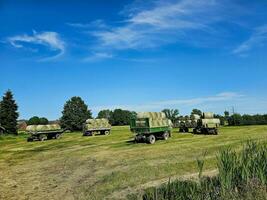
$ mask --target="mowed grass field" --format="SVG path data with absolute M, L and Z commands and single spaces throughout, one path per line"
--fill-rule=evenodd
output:
M 0 137 L 0 199 L 71 199 L 124 199 L 128 193 L 135 192 L 145 187 L 161 183 L 168 180 L 169 177 L 176 177 L 189 175 L 197 172 L 196 158 L 202 155 L 204 151 L 207 151 L 205 166 L 205 171 L 210 172 L 216 168 L 216 154 L 221 147 L 228 146 L 241 147 L 243 141 L 250 139 L 262 141 L 267 139 L 267 126 L 243 126 L 241 127 L 221 127 L 219 135 L 202 135 L 184 134 L 178 133 L 177 129 L 173 130 L 172 138 L 167 141 L 158 141 L 153 145 L 142 143 L 136 144 L 132 142 L 133 138 L 133 134 L 129 131 L 129 127 L 113 127 L 111 135 L 107 136 L 103 136 L 83 137 L 81 133 L 66 133 L 60 140 L 52 140 L 41 142 L 26 142 L 27 135 L 21 133 L 19 137 L 5 136 Z

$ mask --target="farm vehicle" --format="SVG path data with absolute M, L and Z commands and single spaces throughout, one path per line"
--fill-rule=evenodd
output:
M 166 118 L 165 114 L 161 112 L 141 112 L 143 113 L 138 113 L 136 118 L 132 119 L 131 118 L 130 127 L 130 131 L 137 135 L 135 135 L 135 141 L 138 142 L 146 142 L 150 144 L 154 144 L 157 139 L 160 139 L 167 140 L 171 135 L 172 124 L 170 120 Z
M 218 129 L 220 125 L 220 119 L 214 117 L 214 114 L 210 112 L 204 112 L 202 115 L 201 119 L 198 120 L 197 125 L 193 130 L 193 133 L 196 134 L 212 134 L 217 135 L 218 133 Z
M 220 125 L 220 121 L 218 118 L 214 118 L 214 114 L 210 112 L 205 112 L 200 116 L 195 114 L 190 116 L 190 119 L 189 117 L 181 118 L 176 122 L 175 123 L 175 127 L 177 127 L 179 128 L 179 132 L 189 132 L 189 129 L 192 128 L 194 134 L 218 134 L 218 128 Z
M 189 132 L 190 127 L 191 128 L 195 128 L 197 127 L 197 123 L 200 118 L 200 116 L 195 114 L 191 115 L 190 118 L 188 117 L 181 118 L 175 123 L 175 127 L 178 127 L 179 128 L 179 132 Z
M 84 125 L 83 130 L 83 136 L 94 136 L 95 134 L 108 135 L 110 134 L 111 129 L 111 125 L 110 125 L 108 120 L 103 118 L 104 119 L 87 119 Z
M 35 140 L 39 141 L 43 141 L 49 139 L 59 139 L 65 131 L 64 129 L 60 129 L 62 128 L 57 124 L 53 124 L 49 125 L 30 125 L 26 127 L 26 130 L 30 136 L 27 139 L 28 142 L 35 141 Z

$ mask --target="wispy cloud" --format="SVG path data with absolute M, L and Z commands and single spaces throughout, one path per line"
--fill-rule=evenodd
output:
M 26 34 L 9 37 L 7 38 L 7 42 L 9 42 L 13 47 L 17 48 L 21 48 L 25 47 L 26 44 L 30 44 L 46 46 L 48 48 L 52 51 L 58 52 L 55 55 L 41 59 L 43 60 L 52 59 L 53 59 L 58 57 L 63 54 L 64 54 L 65 50 L 65 43 L 60 37 L 58 33 L 54 32 L 39 32 L 39 33 L 35 31 L 34 30 L 32 35 L 28 35 Z
M 262 46 L 267 44 L 267 24 L 264 25 L 259 27 L 255 29 L 253 33 L 249 39 L 244 42 L 239 46 L 235 49 L 233 51 L 234 54 L 244 55 L 245 53 L 249 52 L 252 48 Z
M 66 25 L 76 28 L 99 28 L 103 29 L 104 28 L 108 28 L 108 27 L 104 22 L 104 21 L 99 19 L 94 21 L 93 21 L 89 23 L 76 23 L 70 22 L 66 23 Z
M 89 56 L 83 59 L 84 62 L 95 62 L 105 59 L 109 59 L 113 58 L 113 54 L 101 52 L 97 53 L 93 53 Z
M 212 24 L 226 19 L 220 15 L 224 10 L 220 1 L 214 0 L 204 0 L 200 1 L 188 0 L 182 0 L 180 1 L 171 2 L 165 1 L 159 1 L 151 8 L 138 11 L 134 13 L 130 12 L 122 25 L 114 27 L 108 30 L 101 30 L 93 32 L 92 35 L 98 39 L 100 47 L 118 49 L 134 49 L 151 48 L 170 43 L 181 42 L 193 43 L 195 44 L 201 41 L 196 41 L 191 37 L 186 37 L 190 34 L 192 36 L 193 31 L 196 36 L 196 31 L 204 33 L 208 36 L 210 34 L 214 34 L 216 31 Z
M 206 97 L 202 97 L 187 99 L 178 99 L 161 101 L 148 103 L 147 104 L 133 105 L 118 105 L 100 106 L 96 106 L 92 108 L 95 111 L 99 111 L 103 109 L 114 109 L 119 108 L 136 111 L 151 111 L 160 110 L 166 108 L 178 106 L 194 106 L 211 103 L 228 101 L 240 98 L 245 96 L 235 92 L 224 92 L 213 96 Z

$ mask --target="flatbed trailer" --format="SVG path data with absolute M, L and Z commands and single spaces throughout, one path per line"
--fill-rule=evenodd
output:
M 111 128 L 94 128 L 96 129 L 92 129 L 84 130 L 83 135 L 84 136 L 93 136 L 97 134 L 105 135 L 109 135 L 110 133 Z
M 171 127 L 168 125 L 155 126 L 151 126 L 151 120 L 148 118 L 139 118 L 137 119 L 132 119 L 130 123 L 130 130 L 137 135 L 135 135 L 135 141 L 138 142 L 146 142 L 150 144 L 154 144 L 157 139 L 161 139 L 166 140 L 170 137 L 171 137 Z M 163 119 L 166 120 L 168 119 Z
M 65 131 L 66 130 L 60 129 L 62 130 L 46 131 L 30 131 L 28 132 L 30 135 L 27 139 L 28 142 L 35 141 L 42 141 L 50 139 L 59 139 Z

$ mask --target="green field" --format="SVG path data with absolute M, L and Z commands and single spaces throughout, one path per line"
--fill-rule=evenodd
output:
M 242 127 L 222 127 L 218 136 L 210 135 L 210 136 L 186 134 L 179 134 L 175 128 L 173 131 L 173 137 L 166 141 L 158 141 L 153 145 L 143 144 L 145 143 L 135 144 L 132 142 L 133 136 L 130 132 L 128 127 L 113 127 L 111 135 L 107 136 L 82 137 L 82 133 L 67 133 L 59 140 L 51 140 L 43 142 L 26 142 L 27 135 L 22 134 L 18 137 L 8 136 L 4 136 L 0 137 L 0 199 L 95 199 L 124 199 L 128 193 L 135 192 L 143 188 L 159 184 L 165 181 L 170 177 L 188 176 L 197 172 L 196 162 L 196 158 L 202 155 L 203 152 L 207 150 L 205 169 L 206 173 L 214 173 L 215 166 L 216 152 L 224 146 L 229 145 L 239 148 L 242 141 L 249 139 L 262 140 L 267 140 L 267 126 L 244 126 Z

